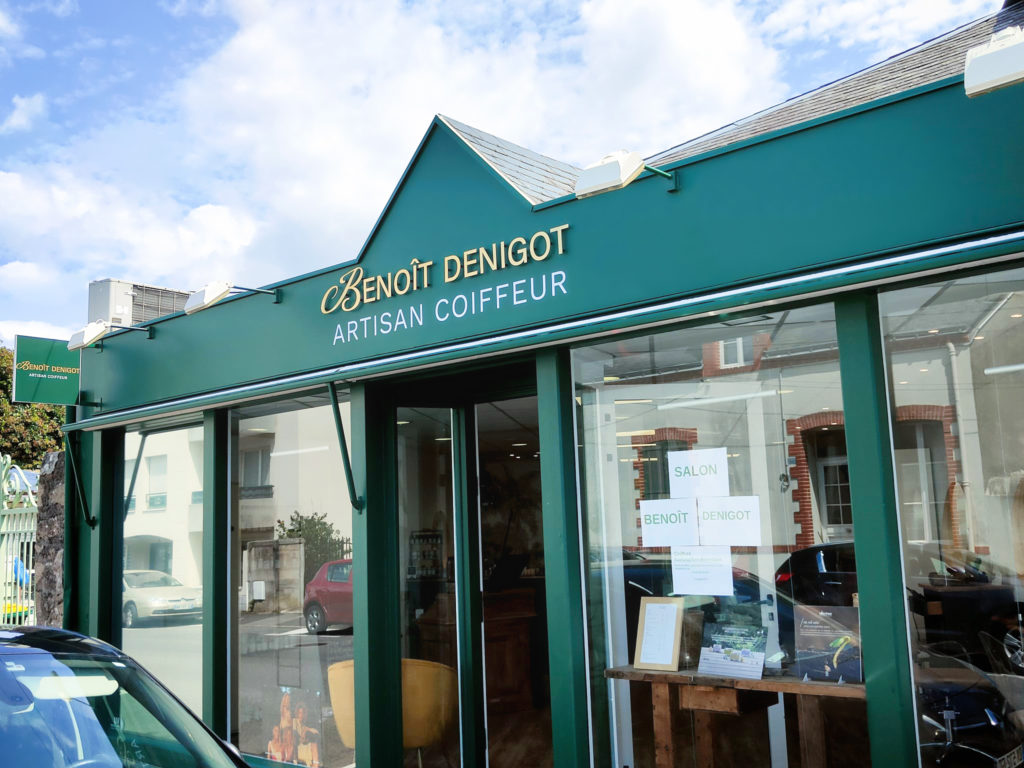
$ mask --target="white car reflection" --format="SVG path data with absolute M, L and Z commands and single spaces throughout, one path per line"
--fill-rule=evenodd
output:
M 187 587 L 175 578 L 164 572 L 152 570 L 125 570 L 123 576 L 123 585 L 122 618 L 124 627 L 134 627 L 141 620 L 171 617 L 189 617 L 200 618 L 202 611 L 202 589 L 198 587 Z

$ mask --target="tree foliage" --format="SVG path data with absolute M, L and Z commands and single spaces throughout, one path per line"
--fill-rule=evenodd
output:
M 36 404 L 15 404 L 11 402 L 13 379 L 13 351 L 0 346 L 0 455 L 9 454 L 15 463 L 24 468 L 38 468 L 47 452 L 62 450 L 61 426 L 63 419 L 62 407 Z
M 304 538 L 304 554 L 305 564 L 304 583 L 310 582 L 323 563 L 333 560 L 343 559 L 351 556 L 351 540 L 341 536 L 333 524 L 326 520 L 326 513 L 305 515 L 293 510 L 287 525 L 281 520 L 277 520 L 277 535 L 282 538 Z

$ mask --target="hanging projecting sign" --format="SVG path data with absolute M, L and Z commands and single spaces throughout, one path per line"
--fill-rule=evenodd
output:
M 694 545 L 699 544 L 696 500 L 691 498 L 640 501 L 641 530 L 644 547 L 683 545 Z
M 67 349 L 68 340 L 56 340 L 16 335 L 15 343 L 12 402 L 66 405 L 76 405 L 79 392 L 80 356 L 79 351 L 71 352 Z
M 668 451 L 667 456 L 670 486 L 670 494 L 672 498 L 691 498 L 705 496 L 729 496 L 729 483 L 727 449 L 723 448 L 699 449 L 683 451 Z

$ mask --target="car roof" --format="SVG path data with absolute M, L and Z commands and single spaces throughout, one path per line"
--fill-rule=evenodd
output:
M 70 654 L 83 654 L 111 658 L 128 658 L 120 650 L 102 641 L 74 632 L 58 628 L 38 626 L 6 626 L 0 625 L 0 655 L 31 653 Z

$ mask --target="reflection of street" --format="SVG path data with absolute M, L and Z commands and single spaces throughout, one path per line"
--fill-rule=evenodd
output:
M 181 619 L 167 619 L 165 623 L 156 622 L 123 630 L 123 650 L 135 659 L 182 700 L 194 712 L 201 717 L 202 706 L 202 625 L 197 622 Z
M 319 758 L 324 768 L 341 768 L 354 762 L 354 753 L 341 743 L 334 720 L 327 680 L 327 670 L 330 664 L 352 658 L 352 630 L 333 631 L 317 636 L 307 634 L 302 613 L 255 614 L 242 612 L 239 621 L 239 737 L 241 750 L 245 753 L 265 756 L 276 725 L 282 722 L 282 696 L 287 692 L 289 705 L 295 714 L 301 705 L 306 711 L 306 724 L 319 731 L 321 746 Z

